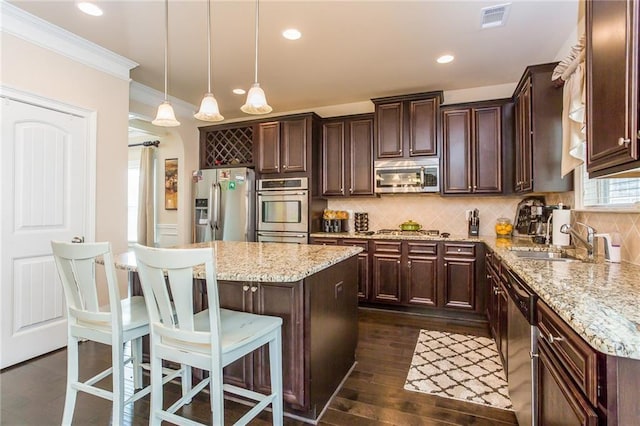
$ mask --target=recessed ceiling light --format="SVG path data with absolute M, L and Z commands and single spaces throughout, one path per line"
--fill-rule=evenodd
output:
M 237 95 L 243 95 L 247 92 L 245 90 L 240 88 L 235 88 L 237 89 L 233 89 L 232 92 Z
M 94 16 L 102 16 L 103 12 L 101 8 L 99 7 L 94 3 L 89 2 L 85 1 L 82 1 L 77 3 L 77 7 L 83 12 L 89 15 Z
M 301 38 L 301 33 L 299 30 L 295 29 L 288 29 L 284 31 L 283 30 L 282 36 L 289 40 L 296 40 Z
M 450 55 L 444 55 L 437 58 L 437 62 L 441 64 L 444 64 L 452 62 L 454 60 L 454 56 Z

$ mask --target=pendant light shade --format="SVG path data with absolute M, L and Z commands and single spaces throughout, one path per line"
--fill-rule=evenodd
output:
M 202 100 L 199 111 L 193 116 L 199 120 L 213 122 L 221 121 L 225 118 L 220 113 L 218 104 L 211 90 L 211 9 L 211 0 L 208 0 L 207 7 L 207 23 L 208 33 L 207 40 L 208 72 L 207 76 L 208 80 L 208 91 Z
M 255 32 L 255 57 L 254 78 L 254 82 L 247 95 L 246 103 L 241 107 L 241 111 L 250 114 L 266 114 L 272 111 L 272 107 L 268 105 L 265 94 L 258 82 L 258 45 L 259 23 L 259 0 L 256 0 Z
M 163 127 L 175 127 L 180 125 L 180 122 L 176 120 L 175 114 L 172 106 L 168 99 L 167 89 L 168 83 L 168 39 L 169 41 L 168 32 L 168 0 L 165 0 L 165 40 L 164 63 L 164 75 L 165 79 L 164 84 L 164 101 L 158 108 L 156 119 L 152 121 L 152 124 Z

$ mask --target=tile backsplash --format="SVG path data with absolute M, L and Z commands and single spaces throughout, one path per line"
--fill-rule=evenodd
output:
M 454 235 L 467 235 L 466 210 L 478 208 L 480 219 L 480 235 L 494 235 L 494 224 L 498 218 L 505 217 L 514 220 L 517 206 L 524 196 L 478 197 L 442 197 L 435 195 L 386 195 L 374 198 L 329 199 L 328 204 L 329 209 L 368 213 L 370 231 L 385 228 L 399 228 L 400 224 L 410 219 L 422 225 L 423 229 L 434 229 Z M 624 262 L 640 264 L 640 213 L 608 213 L 575 211 L 572 215 L 572 222 L 579 221 L 594 227 L 598 232 L 618 232 L 622 238 L 621 257 Z M 573 192 L 558 194 L 545 194 L 547 204 L 556 204 L 560 202 L 573 206 Z M 601 242 L 599 253 L 603 253 Z

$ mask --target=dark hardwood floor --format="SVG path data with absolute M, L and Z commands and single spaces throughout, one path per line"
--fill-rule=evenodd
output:
M 328 425 L 518 425 L 512 412 L 404 390 L 403 387 L 420 328 L 488 336 L 487 324 L 475 324 L 462 321 L 436 319 L 361 308 L 359 318 L 359 336 L 356 367 L 326 411 L 319 424 Z M 2 371 L 0 375 L 0 425 L 60 425 L 65 395 L 66 353 L 64 349 Z M 111 402 L 85 394 L 79 393 L 74 416 L 74 425 L 105 425 L 110 423 Z M 110 352 L 108 347 L 90 342 L 81 345 L 81 375 L 86 378 L 110 364 Z M 148 397 L 126 407 L 125 421 L 133 425 L 148 424 Z M 207 396 L 201 394 L 193 403 L 184 409 L 183 414 L 195 420 L 206 423 L 211 421 Z M 246 407 L 230 401 L 225 401 L 226 420 L 229 424 L 241 417 Z M 264 412 L 251 425 L 270 425 L 270 413 Z M 174 398 L 180 389 L 172 384 L 166 392 L 166 398 Z M 301 421 L 285 418 L 285 426 L 304 425 Z

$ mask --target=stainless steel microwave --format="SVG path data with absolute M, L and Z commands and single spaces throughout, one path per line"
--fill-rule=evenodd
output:
M 439 163 L 439 158 L 428 158 L 416 161 L 406 160 L 387 160 L 375 162 L 375 193 L 428 193 L 439 192 L 440 188 Z

